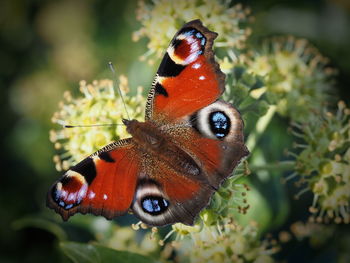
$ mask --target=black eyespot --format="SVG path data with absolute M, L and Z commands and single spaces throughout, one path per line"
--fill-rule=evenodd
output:
M 214 112 L 210 113 L 209 118 L 209 122 L 210 128 L 211 130 L 218 139 L 221 139 L 225 137 L 229 133 L 231 125 L 229 117 L 223 112 L 219 111 Z
M 159 196 L 148 196 L 144 198 L 143 198 L 141 202 L 141 205 L 144 212 L 153 215 L 158 215 L 166 211 L 169 206 L 169 202 L 161 197 Z

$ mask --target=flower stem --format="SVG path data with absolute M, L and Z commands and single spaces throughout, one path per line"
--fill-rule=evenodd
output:
M 295 165 L 295 161 L 280 161 L 280 162 L 264 164 L 262 165 L 249 165 L 249 168 L 251 172 L 255 172 L 261 170 L 269 170 L 284 171 L 293 170 L 293 169 Z
M 270 106 L 266 114 L 259 119 L 255 127 L 255 129 L 249 136 L 246 144 L 250 152 L 252 152 L 254 149 L 263 132 L 264 132 L 271 120 L 275 113 L 277 108 L 276 105 L 270 105 Z

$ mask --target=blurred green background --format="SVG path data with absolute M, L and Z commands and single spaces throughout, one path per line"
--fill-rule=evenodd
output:
M 52 144 L 49 140 L 49 130 L 55 127 L 50 120 L 52 115 L 58 108 L 58 103 L 62 98 L 63 91 L 70 90 L 77 95 L 78 82 L 82 79 L 90 82 L 96 79 L 112 77 L 107 65 L 109 61 L 113 62 L 118 72 L 128 76 L 130 87 L 135 88 L 139 85 L 149 88 L 158 64 L 151 66 L 137 59 L 146 51 L 146 39 L 134 43 L 131 38 L 131 33 L 141 26 L 135 19 L 136 1 L 76 1 L 2 0 L 0 10 L 0 105 L 1 119 L 0 132 L 1 144 L 0 219 L 0 262 L 56 262 L 69 261 L 57 247 L 57 236 L 62 234 L 55 226 L 39 221 L 44 218 L 59 222 L 58 216 L 44 206 L 47 189 L 60 174 L 55 170 L 52 158 L 55 152 Z M 273 35 L 290 34 L 306 38 L 318 48 L 323 55 L 330 58 L 332 66 L 338 69 L 337 85 L 339 97 L 349 103 L 350 71 L 350 0 L 301 0 L 287 1 L 267 0 L 253 1 L 239 1 L 244 5 L 251 7 L 256 20 L 252 26 L 253 34 L 250 41 L 259 42 L 262 38 Z M 274 223 L 267 230 L 276 233 L 294 221 L 307 218 L 305 212 L 310 202 L 296 202 L 292 200 L 296 190 L 289 184 L 281 191 L 270 186 L 277 180 L 261 181 L 256 178 L 251 178 L 267 201 Z M 289 246 L 280 256 L 290 262 L 334 262 L 338 252 L 328 243 L 316 249 L 308 247 L 306 242 Z M 70 240 L 86 242 L 94 239 L 93 233 L 82 223 L 85 219 L 79 217 L 81 225 L 72 223 L 62 224 Z M 276 122 L 270 126 L 266 133 L 280 134 L 261 143 L 268 148 L 278 146 L 281 150 L 291 142 Z M 266 191 L 267 186 L 278 190 Z M 344 226 L 344 231 L 349 231 L 349 226 Z M 137 222 L 131 216 L 127 219 Z

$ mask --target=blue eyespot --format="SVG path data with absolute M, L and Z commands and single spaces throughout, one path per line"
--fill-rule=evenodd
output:
M 164 212 L 169 206 L 169 202 L 161 197 L 157 196 L 148 196 L 144 198 L 143 198 L 141 202 L 142 208 L 144 212 L 154 215 L 160 214 Z
M 231 125 L 230 120 L 227 115 L 223 112 L 219 111 L 215 112 L 212 112 L 209 116 L 209 122 L 210 128 L 211 130 L 218 139 L 222 139 L 223 138 L 229 133 Z

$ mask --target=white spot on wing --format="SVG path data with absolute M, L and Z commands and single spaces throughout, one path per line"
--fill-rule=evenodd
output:
M 196 63 L 192 65 L 192 68 L 197 69 L 198 69 L 202 66 L 201 65 L 200 63 Z
M 88 195 L 89 199 L 93 199 L 94 198 L 96 194 L 92 191 L 90 191 L 89 196 Z

